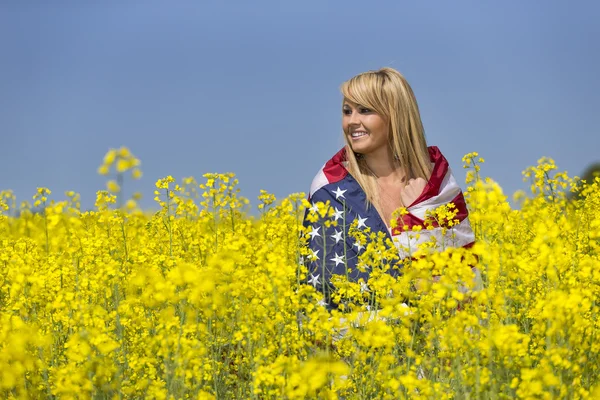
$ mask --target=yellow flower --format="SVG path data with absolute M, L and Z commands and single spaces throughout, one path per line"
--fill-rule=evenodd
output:
M 120 192 L 120 187 L 116 181 L 112 180 L 111 180 L 107 182 L 107 190 L 113 193 L 116 193 Z
M 137 192 L 119 208 L 112 207 L 120 191 L 116 181 L 108 181 L 109 190 L 97 191 L 94 210 L 81 211 L 76 191 L 65 192 L 66 200 L 52 200 L 49 188 L 37 188 L 32 203 L 16 201 L 11 192 L 0 192 L 0 372 L 0 395 L 9 398 L 101 398 L 121 395 L 128 398 L 336 398 L 598 398 L 600 393 L 598 365 L 600 347 L 593 338 L 600 323 L 600 268 L 600 178 L 584 186 L 557 169 L 553 161 L 545 158 L 524 172 L 534 189 L 518 194 L 519 207 L 512 208 L 498 183 L 483 175 L 482 158 L 473 152 L 464 157 L 469 176 L 465 194 L 476 242 L 471 248 L 438 248 L 454 238 L 457 207 L 450 204 L 428 212 L 426 229 L 441 225 L 449 235 L 410 249 L 411 257 L 402 259 L 386 233 L 350 226 L 350 239 L 364 247 L 357 257 L 351 246 L 342 256 L 326 246 L 315 252 L 304 245 L 314 226 L 325 239 L 336 225 L 333 207 L 326 203 L 309 204 L 302 192 L 276 201 L 275 196 L 261 190 L 259 198 L 260 215 L 249 215 L 249 200 L 240 195 L 234 173 L 205 173 L 205 185 L 188 176 L 178 183 L 170 176 L 157 180 L 154 193 L 161 209 L 140 211 Z M 308 273 L 307 265 L 356 257 L 358 282 L 334 273 L 329 283 L 335 291 L 326 297 L 306 281 L 324 283 L 323 273 Z M 115 164 L 117 175 L 131 168 L 134 179 L 139 160 L 120 149 L 107 156 L 106 173 Z M 425 235 L 429 230 L 412 231 L 399 219 L 407 210 L 395 211 L 399 230 L 410 236 Z M 582 198 L 566 196 L 574 189 Z M 327 308 L 333 301 L 339 308 Z
M 116 169 L 118 173 L 120 173 L 124 172 L 130 168 L 131 164 L 129 160 L 127 159 L 119 158 L 116 165 Z
M 123 146 L 118 151 L 118 156 L 123 158 L 127 158 L 131 156 L 131 154 L 128 148 Z
M 106 154 L 104 157 L 103 164 L 108 167 L 112 165 L 115 160 L 117 156 L 117 151 L 113 149 L 110 149 Z
M 142 171 L 140 169 L 136 168 L 134 168 L 132 173 L 132 177 L 135 179 L 140 179 L 142 176 Z
M 109 166 L 105 164 L 104 164 L 99 167 L 97 172 L 101 175 L 108 175 L 109 171 Z

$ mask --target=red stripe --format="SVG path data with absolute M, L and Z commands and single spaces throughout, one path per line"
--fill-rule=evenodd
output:
M 462 190 L 451 202 L 455 205 L 458 211 L 455 217 L 455 219 L 457 219 L 461 222 L 466 218 L 468 217 L 468 210 L 464 196 L 462 192 Z
M 442 154 L 437 146 L 430 146 L 428 148 L 430 159 L 434 164 L 431 176 L 428 181 L 421 195 L 410 204 L 407 208 L 426 200 L 439 194 L 440 188 L 443 180 L 449 168 L 448 162 Z
M 392 230 L 392 234 L 395 235 L 401 234 L 401 233 L 406 231 L 404 227 L 405 225 L 409 228 L 406 230 L 411 230 L 415 226 L 419 226 L 424 227 L 424 221 L 410 213 L 397 219 L 397 227 Z
M 392 234 L 395 235 L 399 234 L 405 231 L 403 226 L 407 226 L 409 231 L 415 226 L 420 226 L 425 229 L 425 222 L 421 219 L 411 213 L 410 213 L 403 216 L 397 220 L 398 226 L 392 230 Z M 457 213 L 454 219 L 456 219 L 461 222 L 468 217 L 468 211 L 464 197 L 463 193 L 461 192 L 450 202 L 454 204 L 457 210 Z M 438 227 L 439 225 L 436 220 L 431 222 L 434 227 Z
M 348 173 L 347 169 L 343 166 L 342 162 L 346 160 L 346 146 L 339 151 L 327 162 L 323 168 L 323 171 L 329 183 L 338 182 L 345 178 Z
M 452 201 L 445 204 L 453 203 L 457 211 L 456 216 L 455 214 L 454 220 L 461 222 L 468 217 L 468 211 L 464 197 L 461 191 Z M 434 220 L 432 223 L 435 228 L 439 226 L 438 222 Z

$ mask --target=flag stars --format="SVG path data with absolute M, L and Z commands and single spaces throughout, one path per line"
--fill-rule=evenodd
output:
M 311 254 L 307 256 L 310 260 L 315 261 L 321 259 L 318 256 L 320 249 L 314 250 L 311 249 Z
M 336 244 L 340 241 L 342 240 L 343 231 L 338 231 L 336 230 L 335 234 L 331 235 L 330 236 L 334 239 Z
M 333 261 L 334 260 L 336 268 L 339 264 L 343 264 L 344 263 L 343 256 L 338 255 L 336 251 L 335 256 L 335 257 L 330 260 Z
M 360 281 L 360 292 L 362 293 L 366 292 L 370 292 L 370 289 L 369 289 L 367 284 L 363 281 Z
M 339 197 L 345 198 L 344 195 L 344 193 L 348 190 L 341 190 L 339 186 L 338 186 L 336 191 L 334 191 L 332 192 L 336 195 L 336 199 L 339 199 Z
M 320 237 L 321 236 L 318 232 L 321 227 L 319 225 L 318 227 L 312 226 L 312 231 L 308 233 L 311 237 L 311 240 L 318 236 Z
M 364 245 L 363 247 L 360 241 L 361 240 L 356 240 L 356 242 L 352 245 L 355 247 L 357 247 L 357 251 L 360 252 L 363 248 L 364 250 Z
M 316 288 L 316 287 L 320 282 L 319 280 L 320 274 L 315 275 L 311 274 L 311 278 L 308 281 L 308 283 L 312 285 Z
M 335 221 L 339 220 L 338 219 L 343 217 L 343 210 L 338 210 L 336 207 L 335 209 L 334 216 L 333 216 Z
M 365 223 L 368 218 L 367 217 L 363 218 L 360 217 L 360 215 L 358 215 L 358 227 L 356 228 L 360 229 L 361 227 L 365 228 L 367 227 Z
M 310 209 L 310 211 L 315 213 L 318 212 L 318 206 L 314 203 L 312 203 L 312 207 L 310 207 L 309 211 Z

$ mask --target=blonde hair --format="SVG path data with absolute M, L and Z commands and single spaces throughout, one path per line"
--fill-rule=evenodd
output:
M 367 71 L 352 78 L 342 84 L 341 89 L 344 98 L 374 111 L 386 119 L 389 124 L 389 142 L 392 153 L 396 155 L 400 165 L 405 171 L 407 180 L 420 177 L 428 181 L 431 171 L 431 164 L 423 127 L 416 99 L 410 86 L 402 74 L 393 68 L 385 67 L 375 71 Z M 369 173 L 364 158 L 356 156 L 352 149 L 348 137 L 344 135 L 346 142 L 347 168 L 349 172 L 357 181 L 366 193 L 367 201 L 371 203 L 381 212 L 377 183 L 376 178 Z

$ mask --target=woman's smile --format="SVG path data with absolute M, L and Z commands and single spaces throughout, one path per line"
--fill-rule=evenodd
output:
M 353 140 L 357 140 L 369 134 L 365 131 L 354 131 L 356 132 L 352 132 L 351 136 Z

